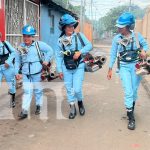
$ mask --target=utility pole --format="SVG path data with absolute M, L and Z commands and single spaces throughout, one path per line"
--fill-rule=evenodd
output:
M 85 12 L 86 0 L 84 0 L 83 3 L 83 32 L 84 30 L 85 18 Z
M 97 39 L 98 35 L 97 37 L 98 33 L 98 24 L 97 15 L 97 11 L 98 11 L 96 7 L 95 9 L 95 20 L 94 18 L 95 22 L 94 20 L 95 33 L 95 39 Z
M 70 8 L 69 7 L 69 0 L 67 0 L 67 4 L 66 9 Z
M 91 19 L 93 22 L 93 0 L 91 0 Z
M 131 10 L 132 0 L 130 0 L 129 7 L 129 12 L 131 12 Z
M 85 13 L 85 0 L 81 0 L 80 14 L 80 31 L 83 32 L 84 21 Z
M 81 0 L 80 11 L 80 30 L 82 33 L 83 29 L 83 9 L 82 11 L 83 7 L 83 0 Z
M 93 0 L 91 0 L 91 14 L 92 26 L 92 45 L 93 43 L 93 39 L 94 33 L 93 35 L 94 31 L 93 18 Z

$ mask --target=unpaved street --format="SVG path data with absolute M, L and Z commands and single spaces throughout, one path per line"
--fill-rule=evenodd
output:
M 107 63 L 102 69 L 94 73 L 86 73 L 85 78 L 84 87 L 85 99 L 86 115 L 83 117 L 79 116 L 79 112 L 75 120 L 61 119 L 57 119 L 56 95 L 53 89 L 45 90 L 45 93 L 48 97 L 47 105 L 48 113 L 48 118 L 45 120 L 39 119 L 39 117 L 34 115 L 35 108 L 33 102 L 31 112 L 31 117 L 23 121 L 18 121 L 17 116 L 21 109 L 21 101 L 22 91 L 23 90 L 19 89 L 17 95 L 17 107 L 13 111 L 14 116 L 10 119 L 2 119 L 0 121 L 0 150 L 149 150 L 150 148 L 149 141 L 150 143 L 150 99 L 147 94 L 143 87 L 141 85 L 139 92 L 139 100 L 137 104 L 135 116 L 137 126 L 135 131 L 131 131 L 127 129 L 127 121 L 126 114 L 123 102 L 123 92 L 119 78 L 115 73 L 114 69 L 113 81 L 108 81 L 106 77 L 107 73 L 108 65 Z M 2 113 L 6 114 L 9 107 L 9 103 L 3 99 L 4 94 L 0 99 L 3 104 L 0 107 L 0 113 L 2 118 Z M 64 94 L 62 105 L 62 112 L 65 117 L 68 117 L 69 108 Z M 106 47 L 102 49 L 108 56 L 108 47 Z M 3 87 L 0 90 L 3 91 Z

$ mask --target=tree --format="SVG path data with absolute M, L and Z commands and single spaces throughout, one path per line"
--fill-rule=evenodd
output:
M 82 6 L 74 6 L 70 4 L 69 5 L 69 10 L 73 11 L 75 13 L 79 16 L 80 14 L 80 7 Z
M 73 6 L 72 4 L 68 3 L 68 0 L 54 0 L 52 1 L 58 4 L 67 9 L 68 9 L 73 12 L 77 14 L 78 16 L 80 13 L 80 7 L 82 6 Z
M 125 6 L 120 6 L 112 9 L 106 14 L 107 15 L 99 19 L 98 23 L 100 24 L 99 29 L 100 33 L 99 31 L 99 34 L 106 32 L 109 32 L 116 33 L 116 26 L 115 28 L 116 21 L 120 15 L 124 12 L 127 12 L 128 10 L 128 6 L 124 5 Z M 131 9 L 132 11 L 130 12 L 134 14 L 136 18 L 142 18 L 144 15 L 145 11 L 138 6 L 136 5 L 132 6 Z

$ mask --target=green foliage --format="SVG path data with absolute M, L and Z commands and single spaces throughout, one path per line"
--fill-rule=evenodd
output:
M 70 4 L 69 5 L 69 10 L 73 11 L 75 13 L 79 16 L 80 14 L 80 7 L 82 6 L 74 6 Z
M 120 6 L 112 9 L 106 14 L 107 15 L 99 19 L 98 23 L 99 25 L 99 34 L 101 34 L 105 32 L 109 32 L 116 33 L 116 26 L 115 28 L 116 21 L 120 15 L 124 12 L 127 12 L 129 8 L 128 6 L 124 5 L 125 6 Z M 134 4 L 131 8 L 131 13 L 133 13 L 134 14 L 136 18 L 142 18 L 144 15 L 145 11 L 139 7 L 135 5 Z
M 68 5 L 68 0 L 54 0 L 52 1 L 58 4 L 67 9 L 68 9 L 73 12 L 77 14 L 78 16 L 80 13 L 80 6 L 74 6 L 71 4 L 69 3 Z

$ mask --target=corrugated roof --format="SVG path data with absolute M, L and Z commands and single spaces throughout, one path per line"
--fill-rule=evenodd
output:
M 54 10 L 56 10 L 64 14 L 67 13 L 73 16 L 77 19 L 78 19 L 78 18 L 77 14 L 72 11 L 68 9 L 66 9 L 66 4 L 59 0 L 41 0 L 41 3 L 44 4 L 48 5 L 49 7 L 50 8 Z

